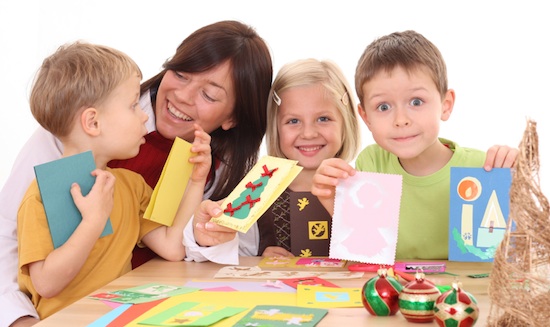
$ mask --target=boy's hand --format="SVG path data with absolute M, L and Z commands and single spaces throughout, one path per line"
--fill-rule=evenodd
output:
M 518 149 L 509 147 L 509 146 L 495 145 L 488 149 L 485 162 L 483 166 L 486 171 L 489 171 L 493 168 L 510 168 L 514 167 L 519 151 Z
M 311 192 L 319 198 L 333 198 L 335 194 L 335 188 L 339 181 L 339 179 L 343 179 L 355 175 L 355 169 L 343 160 L 339 158 L 324 159 L 317 169 L 313 177 Z
M 206 180 L 212 164 L 211 149 L 210 143 L 211 141 L 211 136 L 202 129 L 198 124 L 194 124 L 195 130 L 195 138 L 192 145 L 191 150 L 193 153 L 197 153 L 197 155 L 190 158 L 188 162 L 195 164 L 193 170 L 191 177 L 191 181 L 198 182 Z
M 267 246 L 262 255 L 262 257 L 294 257 L 294 255 L 290 252 L 283 248 L 278 246 Z
M 216 202 L 209 200 L 204 200 L 195 211 L 193 225 L 193 230 L 196 242 L 201 246 L 211 246 L 225 243 L 234 239 L 237 233 L 235 230 L 222 226 L 220 226 L 215 223 L 210 221 L 211 218 L 220 216 L 223 212 L 220 206 L 223 200 Z
M 339 179 L 343 179 L 355 175 L 355 169 L 342 159 L 338 158 L 324 159 L 317 169 L 313 177 L 311 191 L 313 195 L 317 196 L 321 203 L 330 215 L 333 215 L 335 192 L 335 188 L 339 181 Z
M 82 221 L 98 228 L 102 231 L 113 208 L 114 202 L 114 188 L 116 178 L 110 172 L 100 169 L 96 169 L 90 173 L 97 178 L 89 193 L 85 196 L 83 196 L 79 185 L 75 183 L 72 185 L 70 191 L 75 204 L 82 216 Z

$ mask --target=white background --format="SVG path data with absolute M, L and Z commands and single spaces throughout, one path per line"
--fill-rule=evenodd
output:
M 62 44 L 80 39 L 112 46 L 129 54 L 140 66 L 146 79 L 157 73 L 166 59 L 172 55 L 181 41 L 194 30 L 219 20 L 234 19 L 253 25 L 271 48 L 275 74 L 285 62 L 308 57 L 333 60 L 341 66 L 352 85 L 356 63 L 365 47 L 377 37 L 396 31 L 413 29 L 423 34 L 438 46 L 448 65 L 449 86 L 456 90 L 457 100 L 450 120 L 442 123 L 441 136 L 454 140 L 460 145 L 485 150 L 494 144 L 519 145 L 528 117 L 537 121 L 541 162 L 541 183 L 544 190 L 549 190 L 550 122 L 547 118 L 550 107 L 550 45 L 550 22 L 544 1 L 370 1 L 281 0 L 273 1 L 250 0 L 188 1 L 183 0 L 83 1 L 62 0 L 52 1 L 29 0 L 15 1 L 0 0 L 0 95 L 2 100 L 0 120 L 0 142 L 3 152 L 0 158 L 0 187 L 4 184 L 18 151 L 37 126 L 28 107 L 28 97 L 32 79 L 42 60 Z M 363 128 L 363 147 L 373 142 L 368 130 Z

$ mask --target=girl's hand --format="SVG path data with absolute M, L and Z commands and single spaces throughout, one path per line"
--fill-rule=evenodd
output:
M 262 257 L 294 257 L 294 255 L 290 252 L 283 248 L 278 246 L 268 246 L 264 251 L 262 254 Z

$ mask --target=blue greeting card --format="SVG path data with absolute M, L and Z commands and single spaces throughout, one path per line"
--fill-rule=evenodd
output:
M 54 247 L 57 248 L 65 243 L 83 219 L 75 204 L 70 193 L 71 184 L 75 182 L 79 184 L 83 195 L 87 195 L 95 182 L 95 177 L 90 174 L 96 168 L 93 156 L 91 151 L 78 154 L 42 164 L 34 167 L 35 173 L 46 215 Z M 113 232 L 110 220 L 108 220 L 101 236 L 106 236 Z
M 488 172 L 481 168 L 452 167 L 450 178 L 450 207 L 449 240 L 449 260 L 453 261 L 486 262 L 492 262 L 496 250 L 503 238 L 507 228 L 509 211 L 509 191 L 511 184 L 511 170 L 507 168 L 495 168 Z

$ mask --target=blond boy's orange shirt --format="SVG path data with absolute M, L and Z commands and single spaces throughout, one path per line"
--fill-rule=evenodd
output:
M 28 270 L 28 263 L 44 260 L 54 250 L 45 213 L 36 180 L 32 183 L 24 197 L 18 213 L 19 270 L 18 279 L 21 290 L 30 296 L 42 320 L 66 306 L 89 294 L 132 269 L 131 264 L 132 251 L 137 243 L 141 242 L 142 237 L 152 230 L 160 226 L 159 224 L 142 218 L 151 196 L 152 190 L 139 174 L 125 169 L 108 169 L 116 178 L 114 198 L 114 207 L 110 217 L 114 233 L 98 239 L 83 267 L 67 287 L 55 297 L 47 299 L 40 296 L 33 287 Z

